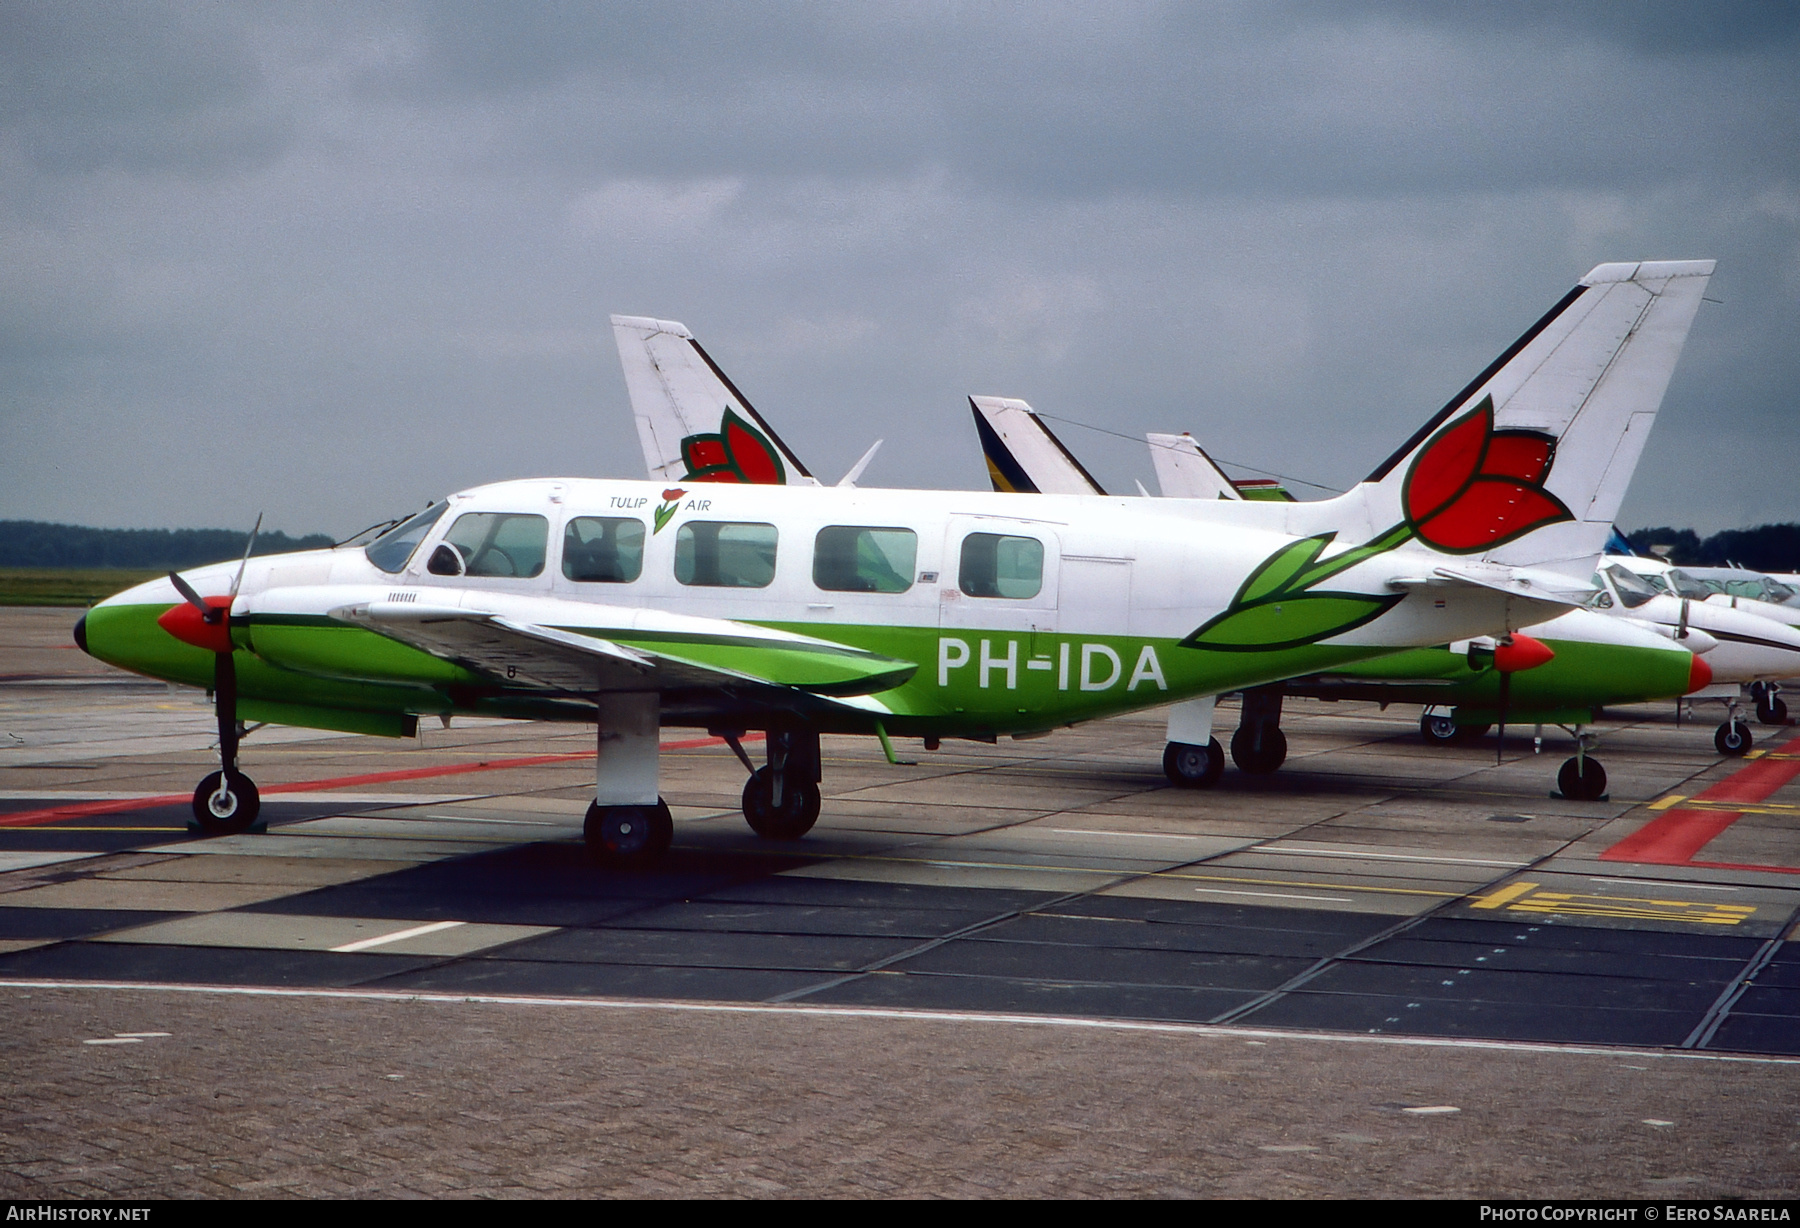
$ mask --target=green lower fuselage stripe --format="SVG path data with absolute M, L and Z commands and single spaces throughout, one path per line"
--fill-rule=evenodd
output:
M 1485 708 L 1498 704 L 1498 674 L 1469 668 L 1466 658 L 1443 649 L 1419 649 L 1369 660 L 1369 648 L 1313 645 L 1255 653 L 1185 648 L 1174 638 L 952 628 L 780 623 L 763 625 L 843 645 L 842 649 L 761 641 L 666 636 L 627 629 L 572 628 L 619 644 L 800 689 L 844 692 L 860 679 L 874 686 L 912 670 L 905 682 L 871 697 L 891 715 L 837 709 L 829 722 L 834 728 L 872 728 L 881 719 L 890 733 L 1024 732 L 1045 729 L 1177 700 L 1326 671 L 1381 684 L 1428 677 L 1440 685 L 1392 700 Z M 233 621 L 238 692 L 245 699 L 308 708 L 391 714 L 500 713 L 581 719 L 591 706 L 514 687 L 365 629 L 318 617 L 255 617 Z M 1519 710 L 1581 708 L 1677 694 L 1684 690 L 1689 658 L 1682 653 L 1558 641 L 1552 663 L 1514 677 L 1512 705 Z M 92 655 L 129 670 L 189 686 L 212 686 L 214 655 L 176 640 L 155 623 L 167 605 L 101 606 L 89 612 L 85 635 Z

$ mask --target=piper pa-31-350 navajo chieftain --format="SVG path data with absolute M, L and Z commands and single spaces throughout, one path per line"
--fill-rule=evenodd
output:
M 1664 636 L 1643 625 L 1584 610 L 1571 610 L 1497 642 L 1491 637 L 1398 653 L 1245 690 L 1241 722 L 1230 741 L 1231 757 L 1246 773 L 1273 773 L 1286 759 L 1286 738 L 1279 725 L 1285 695 L 1367 699 L 1424 705 L 1421 729 L 1428 742 L 1447 743 L 1477 736 L 1495 723 L 1553 724 L 1569 729 L 1577 749 L 1558 774 L 1559 789 L 1570 798 L 1591 799 L 1605 795 L 1605 768 L 1589 753 L 1597 740 L 1588 728 L 1598 707 L 1680 696 L 1708 685 L 1710 670 L 1695 654 L 1714 646 L 1709 636 L 1685 630 Z M 815 483 L 800 462 L 680 323 L 614 315 L 613 323 L 648 469 L 653 476 L 691 476 L 703 466 L 716 465 L 731 431 L 762 428 L 777 459 L 739 469 L 732 479 L 758 483 Z M 976 396 L 969 399 L 992 486 L 999 493 L 1105 496 L 1107 492 L 1033 409 L 1022 401 Z M 1276 482 L 1234 483 L 1189 436 L 1151 435 L 1152 457 L 1165 496 L 1207 500 L 1288 499 Z M 1203 757 L 1172 737 L 1164 759 L 1165 772 L 1178 785 L 1205 786 L 1218 780 L 1223 759 L 1211 744 Z
M 240 720 L 405 735 L 422 715 L 475 714 L 597 722 L 597 785 L 584 830 L 599 860 L 643 859 L 667 848 L 673 825 L 658 792 L 659 725 L 767 731 L 767 759 L 744 788 L 745 817 L 762 836 L 797 839 L 819 814 L 820 732 L 992 739 L 1180 700 L 1170 730 L 1179 755 L 1217 756 L 1206 697 L 1413 647 L 1511 631 L 1580 601 L 1705 286 L 1712 261 L 1600 265 L 1368 480 L 1322 503 L 1266 503 L 1016 496 L 968 492 L 737 485 L 750 468 L 775 462 L 764 433 L 735 413 L 687 449 L 694 479 L 671 483 L 570 479 L 502 482 L 449 496 L 367 545 L 222 563 L 136 587 L 95 606 L 77 627 L 77 640 L 96 657 L 158 678 L 214 689 L 223 763 L 194 792 L 196 820 L 212 833 L 246 829 L 258 797 L 237 763 Z

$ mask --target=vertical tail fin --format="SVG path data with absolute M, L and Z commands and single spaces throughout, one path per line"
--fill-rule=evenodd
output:
M 1237 500 L 1243 497 L 1231 480 L 1189 433 L 1178 434 L 1150 433 L 1146 436 L 1153 464 L 1162 494 L 1166 497 L 1217 500 Z
M 762 484 L 815 485 L 819 483 L 679 322 L 615 315 L 611 318 L 647 468 L 651 478 L 673 483 L 710 481 Z
M 969 400 L 994 490 L 1006 493 L 1029 493 L 1102 495 L 1107 493 L 1025 401 L 1013 399 L 971 396 Z
M 1716 262 L 1674 261 L 1599 265 L 1344 500 L 1362 500 L 1372 532 L 1398 522 L 1423 544 L 1444 553 L 1479 556 L 1496 564 L 1545 566 L 1585 578 L 1607 538 Z

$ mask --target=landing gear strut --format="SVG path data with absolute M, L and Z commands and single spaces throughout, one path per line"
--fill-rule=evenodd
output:
M 192 812 L 199 831 L 208 836 L 238 834 L 248 831 L 255 823 L 260 813 L 260 795 L 253 781 L 238 770 L 238 755 L 242 729 L 237 719 L 234 653 L 227 651 L 215 653 L 214 702 L 219 735 L 221 770 L 207 775 L 198 785 L 192 798 Z
M 743 812 L 751 830 L 765 839 L 789 841 L 803 837 L 814 826 L 821 809 L 819 734 L 811 730 L 770 730 L 767 736 L 768 763 L 752 773 L 742 795 Z

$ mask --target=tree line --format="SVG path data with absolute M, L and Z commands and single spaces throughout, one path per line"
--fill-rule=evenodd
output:
M 1781 523 L 1719 532 L 1703 539 L 1694 530 L 1659 527 L 1641 529 L 1625 535 L 1635 553 L 1649 555 L 1653 546 L 1670 546 L 1668 557 L 1672 563 L 1696 566 L 1740 566 L 1756 571 L 1786 574 L 1800 572 L 1800 523 Z
M 0 521 L 0 567 L 43 568 L 181 569 L 242 556 L 248 536 L 246 531 L 221 529 L 106 529 L 33 521 Z M 279 531 L 262 531 L 257 537 L 253 553 L 260 555 L 327 547 L 335 543 L 329 535 L 315 534 L 295 538 Z

